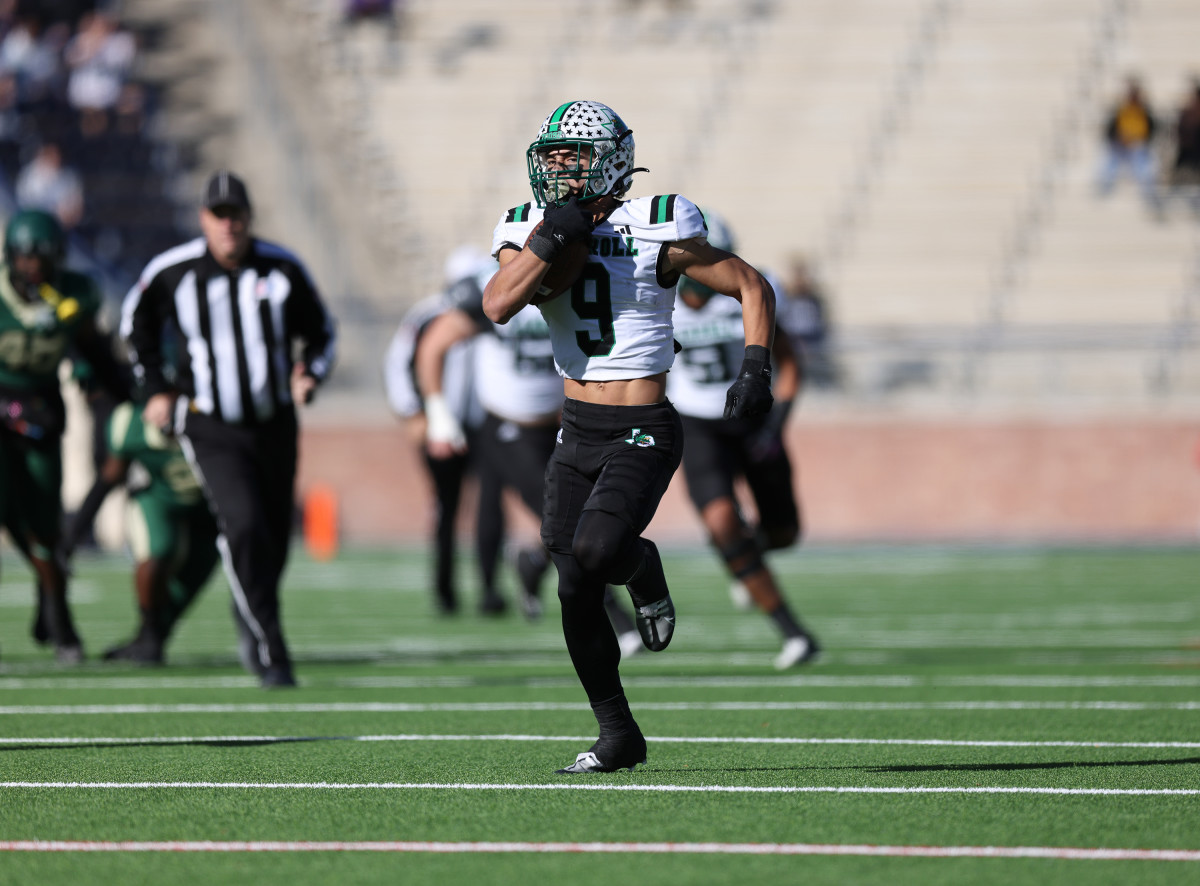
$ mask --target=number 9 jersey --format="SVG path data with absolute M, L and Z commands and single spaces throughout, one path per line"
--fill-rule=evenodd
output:
M 671 243 L 707 235 L 702 213 L 693 203 L 678 195 L 660 195 L 623 202 L 592 231 L 591 254 L 578 281 L 560 296 L 539 306 L 550 329 L 556 367 L 560 375 L 580 382 L 644 378 L 670 369 L 674 357 L 673 314 L 676 273 L 663 271 L 662 254 Z M 504 248 L 520 249 L 544 212 L 529 202 L 506 212 L 494 231 L 492 254 L 497 257 Z

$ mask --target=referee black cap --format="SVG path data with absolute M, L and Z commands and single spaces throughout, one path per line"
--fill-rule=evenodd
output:
M 218 171 L 210 177 L 205 188 L 203 202 L 204 207 L 211 210 L 220 207 L 232 207 L 240 209 L 251 210 L 251 205 L 247 188 L 242 180 L 233 173 L 226 171 Z

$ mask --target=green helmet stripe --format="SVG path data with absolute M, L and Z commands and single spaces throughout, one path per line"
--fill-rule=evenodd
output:
M 560 105 L 552 114 L 549 121 L 548 132 L 557 132 L 562 119 L 568 108 L 575 104 L 574 100 Z

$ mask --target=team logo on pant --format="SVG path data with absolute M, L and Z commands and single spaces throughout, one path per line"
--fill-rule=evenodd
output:
M 655 440 L 653 436 L 649 434 L 642 434 L 638 428 L 632 429 L 630 438 L 623 441 L 629 444 L 635 445 L 642 448 L 646 448 L 655 446 Z

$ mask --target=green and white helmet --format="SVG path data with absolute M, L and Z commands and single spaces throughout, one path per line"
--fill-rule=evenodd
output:
M 578 201 L 586 202 L 607 194 L 619 198 L 627 192 L 634 172 L 643 171 L 634 167 L 634 141 L 632 132 L 611 108 L 598 102 L 579 100 L 561 104 L 543 121 L 537 137 L 527 150 L 527 160 L 530 183 L 538 207 L 561 204 L 570 197 L 568 179 L 585 179 L 585 187 Z M 570 168 L 554 168 L 546 161 L 549 151 L 565 147 L 577 147 L 579 160 L 590 160 L 590 169 L 580 170 L 581 162 Z

